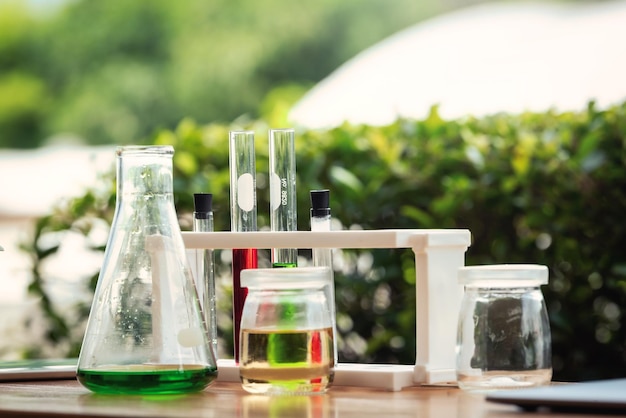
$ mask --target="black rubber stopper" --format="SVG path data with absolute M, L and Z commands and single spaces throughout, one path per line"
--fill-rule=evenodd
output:
M 194 213 L 197 219 L 201 219 L 206 218 L 209 213 L 212 212 L 212 199 L 213 195 L 209 193 L 195 193 L 194 196 Z
M 322 190 L 314 190 L 310 191 L 311 209 L 311 216 L 316 217 L 321 217 L 330 215 L 329 198 L 330 193 L 328 189 L 324 189 Z

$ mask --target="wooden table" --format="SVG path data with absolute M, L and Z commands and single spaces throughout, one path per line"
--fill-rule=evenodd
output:
M 294 397 L 272 397 L 246 394 L 238 384 L 216 382 L 204 392 L 188 395 L 147 397 L 93 394 L 72 379 L 54 381 L 0 382 L 0 416 L 65 417 L 81 416 L 86 417 L 236 417 L 240 418 L 265 417 L 290 417 L 325 418 L 348 417 L 388 417 L 451 418 L 509 417 L 556 418 L 573 416 L 553 413 L 525 413 L 517 407 L 486 402 L 482 395 L 468 393 L 449 386 L 426 386 L 406 388 L 398 392 L 340 386 L 332 387 L 326 395 Z M 576 414 L 576 418 L 588 416 Z

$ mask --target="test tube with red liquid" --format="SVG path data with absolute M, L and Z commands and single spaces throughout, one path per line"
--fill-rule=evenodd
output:
M 257 230 L 256 173 L 254 135 L 253 131 L 231 131 L 229 137 L 230 196 L 231 210 L 231 232 L 249 232 Z M 232 249 L 233 302 L 234 357 L 237 364 L 239 360 L 239 336 L 242 310 L 247 294 L 247 289 L 241 287 L 240 276 L 242 270 L 258 268 L 257 248 Z

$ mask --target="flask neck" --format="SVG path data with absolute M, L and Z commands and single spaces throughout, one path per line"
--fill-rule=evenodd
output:
M 157 195 L 173 195 L 173 171 L 172 164 L 173 148 L 169 146 L 151 146 L 147 147 L 133 146 L 131 147 L 120 147 L 117 151 L 117 190 L 118 196 L 142 196 L 147 197 Z

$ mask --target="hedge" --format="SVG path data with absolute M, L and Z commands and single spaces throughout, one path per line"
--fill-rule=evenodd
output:
M 621 325 L 626 306 L 626 104 L 598 110 L 592 101 L 584 111 L 508 114 L 448 121 L 440 119 L 435 107 L 425 120 L 400 120 L 383 127 L 345 125 L 326 131 L 297 130 L 298 229 L 308 230 L 309 189 L 330 188 L 333 217 L 341 228 L 468 228 L 474 240 L 466 255 L 466 264 L 535 263 L 550 267 L 550 284 L 544 288 L 552 328 L 554 379 L 567 381 L 620 377 L 626 364 L 626 329 Z M 340 361 L 414 363 L 415 303 L 413 255 L 407 249 L 335 252 Z M 161 131 L 145 142 L 175 146 L 175 201 L 183 229 L 189 229 L 193 192 L 214 193 L 216 230 L 229 230 L 228 131 L 249 128 L 257 133 L 258 212 L 260 228 L 269 226 L 267 174 L 268 168 L 267 124 L 262 121 L 235 122 L 230 125 L 202 125 L 184 119 L 174 131 Z M 88 300 L 62 312 L 48 297 L 42 263 L 60 248 L 62 237 L 50 244 L 51 233 L 73 230 L 85 236 L 104 219 L 110 223 L 115 201 L 114 176 L 109 172 L 98 186 L 38 221 L 33 240 L 24 246 L 33 257 L 33 281 L 29 290 L 40 297 L 47 320 L 47 338 L 50 344 L 65 347 L 64 355 L 77 355 L 89 306 Z M 232 352 L 229 297 L 220 299 L 220 331 L 223 352 Z M 228 295 L 228 256 L 221 268 L 222 285 Z M 87 291 L 93 289 L 98 272 L 82 281 Z M 27 348 L 25 356 L 42 354 L 38 344 Z M 103 251 L 102 243 L 95 243 L 92 251 Z

